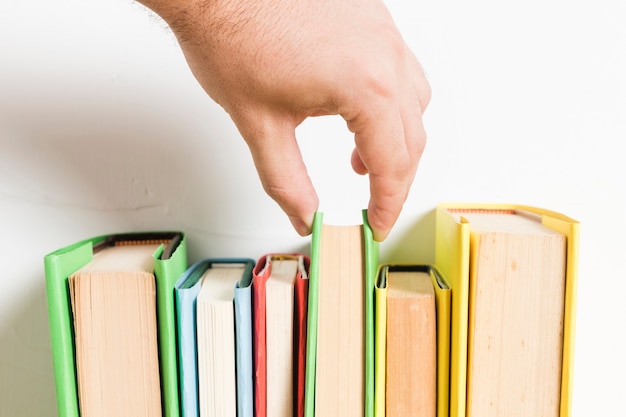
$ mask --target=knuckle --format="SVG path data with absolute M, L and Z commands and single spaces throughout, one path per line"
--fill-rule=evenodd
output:
M 430 103 L 432 96 L 432 87 L 423 74 L 418 77 L 418 84 L 417 93 L 420 106 L 422 112 L 426 110 L 426 109 Z

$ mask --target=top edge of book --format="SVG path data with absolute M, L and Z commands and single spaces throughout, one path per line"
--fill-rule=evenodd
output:
M 435 292 L 434 287 L 429 272 L 423 271 L 394 271 L 392 270 L 388 272 L 387 279 L 388 297 L 404 298 L 427 297 L 435 297 Z
M 541 215 L 527 210 L 518 209 L 464 208 L 458 208 L 450 207 L 445 210 L 459 221 L 463 219 L 468 222 L 473 230 L 480 232 L 526 233 L 538 233 L 548 235 L 561 235 L 561 233 L 543 225 Z
M 119 272 L 142 271 L 152 273 L 154 269 L 154 260 L 152 256 L 159 247 L 161 243 L 152 243 L 148 244 L 139 244 L 116 246 L 111 246 L 94 254 L 92 260 L 80 268 L 77 272 L 82 273 L 111 272 Z

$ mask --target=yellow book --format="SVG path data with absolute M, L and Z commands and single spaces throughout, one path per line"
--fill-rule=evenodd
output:
M 507 356 L 512 348 L 502 348 L 510 342 L 511 328 L 519 328 L 536 335 L 536 326 L 518 325 L 504 326 L 502 340 L 497 339 L 497 344 L 482 343 L 484 326 L 479 316 L 494 310 L 484 309 L 490 300 L 486 297 L 476 275 L 485 268 L 484 259 L 478 256 L 482 244 L 485 248 L 488 242 L 482 239 L 484 220 L 479 216 L 493 213 L 512 228 L 523 230 L 533 229 L 533 235 L 542 234 L 548 240 L 554 241 L 556 264 L 563 263 L 553 275 L 558 280 L 560 267 L 562 286 L 546 283 L 546 290 L 552 291 L 556 307 L 551 306 L 550 298 L 535 307 L 556 311 L 557 315 L 551 321 L 561 328 L 551 327 L 542 342 L 531 345 L 542 349 L 547 340 L 560 339 L 553 344 L 552 353 L 556 351 L 560 360 L 552 373 L 545 369 L 546 375 L 535 379 L 543 383 L 544 379 L 556 378 L 556 388 L 550 399 L 545 399 L 544 389 L 528 388 L 519 392 L 532 398 L 523 398 L 527 403 L 546 404 L 551 407 L 550 401 L 556 401 L 553 412 L 561 417 L 569 417 L 571 412 L 575 310 L 579 235 L 579 223 L 559 213 L 534 207 L 508 204 L 442 204 L 437 209 L 435 263 L 449 283 L 453 293 L 451 310 L 450 393 L 450 417 L 472 416 L 472 412 L 480 409 L 478 402 L 484 402 L 484 386 L 471 386 L 474 379 L 480 380 L 485 356 L 502 355 L 504 363 L 519 366 Z M 493 316 L 495 320 L 501 320 L 500 316 L 514 318 L 521 310 L 512 310 L 502 299 L 502 290 L 494 287 L 495 303 L 503 308 L 502 312 Z M 523 265 L 511 262 L 509 270 L 504 276 L 515 276 L 517 268 L 532 270 L 543 268 L 544 258 L 533 261 L 523 260 Z M 527 341 L 522 339 L 520 345 L 514 348 L 531 355 L 538 355 L 523 346 Z M 559 237 L 554 235 L 563 235 L 563 255 L 558 255 Z M 535 247 L 535 240 L 526 236 L 525 240 L 531 249 Z M 543 286 L 538 289 L 537 284 L 533 293 L 543 296 Z M 506 216 L 518 217 L 512 224 Z M 507 256 L 506 252 L 501 252 L 499 262 Z M 495 383 L 488 384 L 488 389 L 494 389 Z M 540 352 L 538 359 L 547 355 Z M 523 225 L 524 221 L 537 223 Z M 546 244 L 539 238 L 540 245 Z M 472 364 L 478 367 L 473 371 Z M 521 400 L 515 397 L 512 402 Z M 532 303 L 541 303 L 533 299 Z M 495 338 L 501 338 L 497 332 Z
M 382 417 L 386 415 L 386 404 L 387 368 L 386 364 L 387 348 L 387 334 L 388 308 L 387 298 L 388 292 L 388 283 L 387 278 L 390 271 L 403 272 L 421 272 L 428 273 L 434 289 L 435 295 L 436 323 L 436 353 L 437 357 L 436 386 L 436 408 L 438 417 L 448 417 L 449 405 L 450 335 L 450 318 L 451 296 L 450 288 L 444 277 L 434 266 L 428 265 L 404 264 L 381 264 L 377 275 L 375 305 L 375 417 Z

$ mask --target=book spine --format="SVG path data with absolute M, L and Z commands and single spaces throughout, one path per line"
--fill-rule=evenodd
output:
M 379 257 L 378 254 L 378 244 L 373 238 L 373 233 L 368 222 L 367 214 L 367 210 L 362 210 L 363 226 L 363 233 L 365 269 L 365 340 L 365 409 L 365 417 L 374 417 L 374 401 L 375 367 L 375 327 L 374 323 L 375 315 L 374 305 L 375 291 L 375 279 L 378 268 Z
M 308 305 L 307 334 L 305 384 L 305 417 L 315 417 L 315 372 L 316 367 L 317 333 L 318 301 L 319 284 L 316 278 L 319 273 L 319 262 L 321 231 L 323 223 L 323 213 L 316 211 L 312 227 L 312 235 L 310 259 L 311 261 L 309 273 Z

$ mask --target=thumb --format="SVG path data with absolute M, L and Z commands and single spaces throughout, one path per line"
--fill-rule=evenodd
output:
M 297 232 L 303 236 L 310 234 L 315 211 L 318 209 L 319 200 L 308 173 L 295 137 L 296 124 L 289 118 L 273 115 L 260 116 L 258 111 L 250 117 L 232 118 L 248 145 L 264 190 L 281 208 L 287 215 Z

